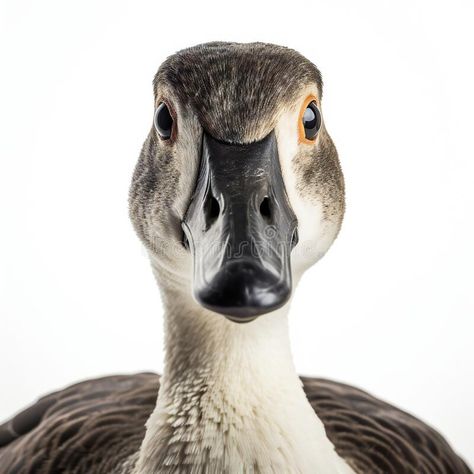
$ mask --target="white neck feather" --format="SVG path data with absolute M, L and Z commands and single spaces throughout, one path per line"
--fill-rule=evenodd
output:
M 251 323 L 240 325 L 203 309 L 190 298 L 190 288 L 172 289 L 164 289 L 166 350 L 165 367 L 156 407 L 147 423 L 147 432 L 140 451 L 135 473 L 146 474 L 183 472 L 230 473 L 347 473 L 352 472 L 336 453 L 325 433 L 324 427 L 307 400 L 292 362 L 287 323 L 287 307 L 259 318 Z

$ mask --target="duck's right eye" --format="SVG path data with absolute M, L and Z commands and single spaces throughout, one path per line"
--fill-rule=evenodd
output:
M 167 105 L 162 101 L 157 108 L 155 112 L 154 119 L 154 125 L 158 133 L 163 140 L 167 140 L 171 138 L 173 131 L 173 118 L 169 110 Z

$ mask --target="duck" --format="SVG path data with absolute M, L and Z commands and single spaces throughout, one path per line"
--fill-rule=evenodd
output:
M 212 42 L 181 50 L 164 61 L 153 80 L 154 118 L 134 172 L 129 197 L 129 213 L 137 235 L 146 249 L 161 294 L 164 310 L 165 357 L 163 374 L 146 373 L 110 376 L 84 381 L 45 396 L 0 426 L 0 473 L 5 474 L 106 474 L 205 473 L 430 474 L 460 474 L 473 472 L 439 433 L 419 419 L 355 387 L 324 379 L 298 376 L 292 359 L 288 328 L 288 313 L 294 289 L 304 272 L 325 254 L 340 231 L 345 209 L 344 180 L 336 148 L 326 128 L 322 113 L 322 77 L 317 67 L 297 51 L 275 44 Z

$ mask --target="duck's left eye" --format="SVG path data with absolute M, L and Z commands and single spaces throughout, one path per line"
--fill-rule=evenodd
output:
M 167 105 L 162 101 L 157 108 L 155 112 L 154 119 L 154 124 L 156 129 L 158 133 L 162 139 L 167 140 L 171 138 L 173 130 L 173 118 L 171 114 Z
M 305 138 L 308 140 L 314 140 L 320 128 L 321 124 L 321 115 L 318 107 L 315 101 L 311 101 L 307 106 L 304 111 L 302 119 L 303 123 Z

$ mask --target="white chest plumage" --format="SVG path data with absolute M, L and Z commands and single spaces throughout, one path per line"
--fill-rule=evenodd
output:
M 147 423 L 147 431 L 134 472 L 138 474 L 173 473 L 297 473 L 344 474 L 353 472 L 337 454 L 325 433 L 324 427 L 307 400 L 292 362 L 289 346 L 285 310 L 261 318 L 250 325 L 235 325 L 216 315 L 201 311 L 201 315 L 181 312 L 179 318 L 168 313 L 167 334 L 174 342 L 167 345 L 166 365 L 156 408 Z

